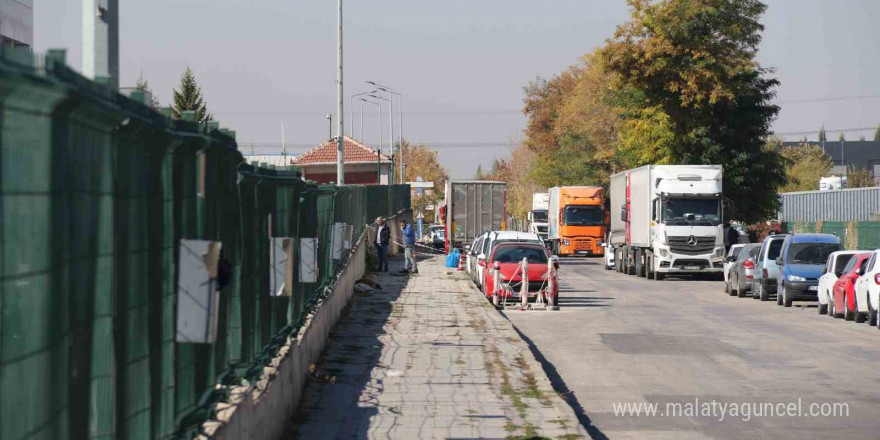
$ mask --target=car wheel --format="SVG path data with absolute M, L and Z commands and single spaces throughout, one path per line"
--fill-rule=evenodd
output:
M 782 302 L 784 307 L 792 307 L 793 299 L 787 289 L 788 288 L 783 288 L 782 295 Z
M 853 311 L 851 311 L 847 305 L 847 299 L 845 293 L 843 298 L 844 314 L 844 320 L 848 321 L 852 321 L 854 319 L 854 315 Z
M 854 319 L 855 323 L 864 323 L 866 319 L 866 315 L 865 314 L 860 312 L 859 310 L 858 303 L 858 295 L 854 296 Z
M 828 315 L 832 318 L 836 318 L 837 316 L 836 317 L 835 303 L 833 297 L 829 297 L 828 311 Z
M 874 310 L 872 306 L 870 301 L 868 301 L 868 326 L 872 326 L 876 325 L 878 316 L 877 311 Z
M 819 304 L 818 309 L 818 314 L 823 315 L 827 313 L 828 313 L 829 307 L 829 305 L 827 304 Z
M 724 284 L 724 292 L 729 295 L 733 295 L 731 288 L 730 282 L 728 281 L 727 280 Z
M 780 288 L 777 284 L 776 301 L 777 305 L 783 305 L 783 294 L 784 288 Z

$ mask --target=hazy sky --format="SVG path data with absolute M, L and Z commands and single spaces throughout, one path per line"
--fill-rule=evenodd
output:
M 365 80 L 379 82 L 405 95 L 404 136 L 411 141 L 434 144 L 453 178 L 472 177 L 478 163 L 489 166 L 494 158 L 508 155 L 509 143 L 521 140 L 525 119 L 521 112 L 524 86 L 537 77 L 549 77 L 577 61 L 580 56 L 603 43 L 628 16 L 625 1 L 549 0 L 417 0 L 347 1 L 345 7 L 345 96 L 368 90 Z M 162 105 L 168 105 L 183 69 L 190 65 L 202 87 L 210 110 L 222 124 L 237 131 L 240 149 L 266 153 L 279 151 L 283 120 L 288 144 L 297 153 L 328 138 L 327 112 L 335 112 L 335 46 L 336 2 L 331 0 L 121 0 L 121 85 L 132 86 L 140 75 L 149 80 Z M 845 133 L 848 140 L 857 140 L 862 133 L 870 138 L 880 121 L 880 32 L 880 1 L 872 0 L 772 0 L 763 19 L 766 29 L 758 58 L 765 67 L 773 67 L 782 83 L 777 98 L 783 109 L 773 129 L 791 139 L 807 135 L 813 139 L 823 123 L 830 138 L 837 139 L 836 129 L 872 128 Z M 34 3 L 35 51 L 67 47 L 69 64 L 80 69 L 81 2 L 73 0 L 39 0 Z M 375 106 L 367 106 L 364 136 L 372 146 L 378 141 L 379 119 Z M 360 105 L 355 105 L 355 133 L 359 135 Z M 387 144 L 387 118 L 383 125 Z

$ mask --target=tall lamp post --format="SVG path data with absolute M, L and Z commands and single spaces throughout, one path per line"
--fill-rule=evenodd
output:
M 362 101 L 362 107 L 364 102 L 365 103 L 371 104 L 379 107 L 379 147 L 381 153 L 383 138 L 382 117 L 381 104 L 373 101 L 362 98 L 359 100 Z M 361 119 L 361 132 L 363 129 L 363 119 Z M 362 115 L 363 117 L 363 112 Z
M 390 147 L 390 151 L 394 151 L 394 133 L 393 126 L 394 128 L 393 119 L 393 100 L 380 96 L 374 94 L 370 94 L 369 97 L 374 99 L 388 102 L 390 106 L 389 109 L 389 124 L 390 130 L 389 137 L 390 141 L 389 143 Z
M 364 92 L 349 96 L 350 103 L 349 110 L 351 114 L 350 123 L 350 133 L 351 137 L 354 137 L 354 132 L 353 125 L 354 121 L 353 112 L 354 109 L 353 104 L 353 98 L 375 93 L 375 90 L 373 91 Z M 361 113 L 361 123 L 363 118 Z
M 341 185 L 345 185 L 344 160 L 344 113 L 343 102 L 344 98 L 343 87 L 343 0 L 338 0 L 337 52 L 337 184 Z
M 328 140 L 333 140 L 332 131 L 332 123 L 333 115 L 329 113 L 324 117 L 329 121 L 328 126 Z
M 404 108 L 403 99 L 403 95 L 392 90 L 392 88 L 382 85 L 372 81 L 366 81 L 366 83 L 376 87 L 377 90 L 388 93 L 393 96 L 397 96 L 400 104 L 399 107 L 399 144 L 398 149 L 400 164 L 400 179 L 404 178 L 403 167 L 403 156 L 402 152 L 403 132 L 403 128 L 404 124 L 403 119 Z M 401 179 L 400 183 L 404 183 Z

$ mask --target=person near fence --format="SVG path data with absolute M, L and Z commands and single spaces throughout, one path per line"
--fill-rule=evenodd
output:
M 388 246 L 390 242 L 390 228 L 385 223 L 385 219 L 381 216 L 376 219 L 377 228 L 376 226 L 376 233 L 374 241 L 378 256 L 378 271 L 384 272 L 388 272 L 388 265 L 387 256 Z
M 416 240 L 416 232 L 412 225 L 408 223 L 405 219 L 400 219 L 399 222 L 404 239 L 405 255 L 405 265 L 401 273 L 408 273 L 417 274 L 418 270 L 414 252 Z

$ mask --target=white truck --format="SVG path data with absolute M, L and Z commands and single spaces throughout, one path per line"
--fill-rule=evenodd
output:
M 549 193 L 533 193 L 533 199 L 532 210 L 528 213 L 529 227 L 529 232 L 537 234 L 546 242 L 548 237 L 548 219 L 549 197 Z
M 697 275 L 722 273 L 724 261 L 722 170 L 721 165 L 650 165 L 617 173 L 611 177 L 610 192 L 611 226 L 608 252 L 614 252 L 615 268 L 620 272 L 661 280 L 671 274 Z

